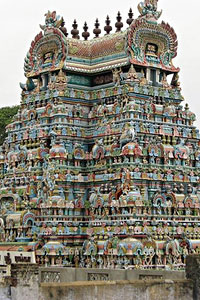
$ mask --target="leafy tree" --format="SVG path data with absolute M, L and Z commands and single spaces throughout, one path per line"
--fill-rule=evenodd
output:
M 0 108 L 0 145 L 2 145 L 5 139 L 6 135 L 6 126 L 11 123 L 14 116 L 15 115 L 16 115 L 19 108 L 19 106 L 15 106 L 9 107 L 8 106 L 6 107 Z

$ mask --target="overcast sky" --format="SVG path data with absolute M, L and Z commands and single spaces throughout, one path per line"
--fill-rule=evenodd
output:
M 122 15 L 125 29 L 128 10 L 132 7 L 135 17 L 139 16 L 137 8 L 138 0 L 102 0 L 98 1 L 90 0 L 76 0 L 72 1 L 68 0 L 0 0 L 0 10 L 1 14 L 0 23 L 1 32 L 0 39 L 0 102 L 0 107 L 8 105 L 20 104 L 20 93 L 19 82 L 25 82 L 23 67 L 25 56 L 30 47 L 31 42 L 40 31 L 39 24 L 44 24 L 44 14 L 49 10 L 51 11 L 56 10 L 58 14 L 64 17 L 68 33 L 72 29 L 71 25 L 76 17 L 79 27 L 80 33 L 82 33 L 82 28 L 85 21 L 87 20 L 91 34 L 94 27 L 94 22 L 97 16 L 102 26 L 105 26 L 105 20 L 107 13 L 110 17 L 113 28 L 116 21 L 117 12 L 120 11 Z M 168 22 L 175 30 L 177 34 L 179 43 L 178 52 L 178 56 L 174 61 L 174 65 L 181 68 L 180 77 L 182 89 L 182 93 L 185 98 L 185 103 L 188 102 L 191 110 L 195 112 L 197 116 L 197 124 L 200 129 L 200 51 L 200 0 L 159 0 L 158 7 L 164 11 L 159 21 Z

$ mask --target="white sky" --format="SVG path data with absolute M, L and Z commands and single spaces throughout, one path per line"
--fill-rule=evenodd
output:
M 20 104 L 20 93 L 19 82 L 25 82 L 23 67 L 25 56 L 30 47 L 31 42 L 40 31 L 39 24 L 44 24 L 44 14 L 49 10 L 51 11 L 56 10 L 58 14 L 64 17 L 68 32 L 71 31 L 74 18 L 76 18 L 79 26 L 80 33 L 82 33 L 82 28 L 85 21 L 88 23 L 90 34 L 93 30 L 96 17 L 98 17 L 101 25 L 105 26 L 105 20 L 107 13 L 110 17 L 113 28 L 116 21 L 117 12 L 120 11 L 122 15 L 125 27 L 126 25 L 127 14 L 131 6 L 133 10 L 136 18 L 138 15 L 137 5 L 141 0 L 102 0 L 98 1 L 90 0 L 78 0 L 74 1 L 66 0 L 0 0 L 0 10 L 1 14 L 0 23 L 1 32 L 0 37 L 0 106 Z M 175 30 L 177 34 L 179 43 L 178 52 L 178 56 L 174 61 L 174 65 L 181 68 L 180 78 L 182 89 L 182 93 L 185 98 L 185 102 L 188 102 L 191 109 L 197 116 L 197 124 L 200 129 L 200 101 L 199 97 L 200 89 L 200 19 L 199 13 L 200 11 L 200 0 L 159 0 L 159 10 L 163 8 L 163 13 L 160 19 L 170 24 Z

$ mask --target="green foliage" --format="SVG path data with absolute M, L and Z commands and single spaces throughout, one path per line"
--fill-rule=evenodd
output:
M 5 139 L 6 135 L 6 126 L 11 123 L 14 116 L 15 115 L 16 115 L 19 108 L 19 106 L 14 106 L 10 107 L 6 107 L 0 108 L 0 145 L 2 145 Z

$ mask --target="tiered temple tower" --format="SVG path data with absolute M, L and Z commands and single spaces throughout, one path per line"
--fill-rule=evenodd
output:
M 84 25 L 84 40 L 80 40 L 76 20 L 73 25 L 72 38 L 68 38 L 63 18 L 58 18 L 55 12 L 48 12 L 42 30 L 34 39 L 25 59 L 24 69 L 27 80 L 26 84 L 21 84 L 22 95 L 20 108 L 12 124 L 7 127 L 8 136 L 0 150 L 1 181 L 0 192 L 0 242 L 1 263 L 36 262 L 41 265 L 60 265 L 72 267 L 115 268 L 184 268 L 186 254 L 200 251 L 200 187 L 199 183 L 200 147 L 199 131 L 194 127 L 195 116 L 183 102 L 179 80 L 179 69 L 172 64 L 177 54 L 177 37 L 172 27 L 167 23 L 157 21 L 162 13 L 157 10 L 157 0 L 146 0 L 138 5 L 140 16 L 135 20 L 131 11 L 129 12 L 128 29 L 121 31 L 122 25 L 120 13 L 117 18 L 116 33 L 110 35 L 111 25 L 108 17 L 105 26 L 106 36 L 99 37 L 101 31 L 97 19 L 94 30 L 95 38 L 88 41 L 89 34 L 87 24 Z

